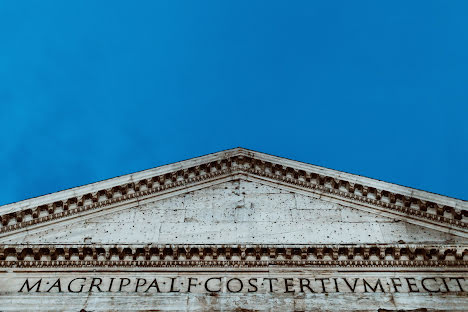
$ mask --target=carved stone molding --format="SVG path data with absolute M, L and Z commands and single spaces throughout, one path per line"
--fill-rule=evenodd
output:
M 249 174 L 266 178 L 294 186 L 329 194 L 359 203 L 376 206 L 382 209 L 412 216 L 413 218 L 435 222 L 451 227 L 462 229 L 468 229 L 468 210 L 452 207 L 438 203 L 396 193 L 366 185 L 353 183 L 345 180 L 293 168 L 247 156 L 236 155 L 201 165 L 175 171 L 150 178 L 109 188 L 36 207 L 1 215 L 0 234 L 20 229 L 25 227 L 66 217 L 86 211 L 115 204 L 120 202 L 190 185 L 234 174 Z
M 356 267 L 468 267 L 468 247 L 464 246 L 384 245 L 290 245 L 284 246 L 262 245 L 96 245 L 0 245 L 0 267 L 85 267 L 89 266 L 138 267 L 262 267 L 274 265 L 283 266 Z

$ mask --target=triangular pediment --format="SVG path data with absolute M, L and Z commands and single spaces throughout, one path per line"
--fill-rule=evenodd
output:
M 465 242 L 468 235 L 466 202 L 396 185 L 242 149 L 233 149 L 65 191 L 1 207 L 0 244 L 81 244 L 86 243 L 117 244 L 121 243 L 190 244 L 321 244 L 455 243 Z
M 6 244 L 154 244 L 162 245 L 179 244 L 192 244 L 199 245 L 208 244 L 225 245 L 242 243 L 249 244 L 393 244 L 403 243 L 418 244 L 424 243 L 451 244 L 466 242 L 464 238 L 407 222 L 404 218 L 395 217 L 351 207 L 348 203 L 334 201 L 319 195 L 296 191 L 292 189 L 246 177 L 232 177 L 231 179 L 214 182 L 195 190 L 168 195 L 163 198 L 155 197 L 95 213 L 85 215 L 62 222 L 58 222 L 4 237 L 0 242 Z

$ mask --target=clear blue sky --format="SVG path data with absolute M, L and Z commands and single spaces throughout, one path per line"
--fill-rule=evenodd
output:
M 238 146 L 468 200 L 468 1 L 119 1 L 5 1 L 0 1 L 0 205 Z

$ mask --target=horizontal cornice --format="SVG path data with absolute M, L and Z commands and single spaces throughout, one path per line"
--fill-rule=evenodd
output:
M 93 245 L 0 245 L 0 267 L 85 267 L 89 266 L 106 267 L 210 267 L 240 267 L 297 266 L 340 267 L 458 267 L 468 268 L 468 246 L 450 245 L 405 245 L 401 244 L 387 245 L 234 245 Z

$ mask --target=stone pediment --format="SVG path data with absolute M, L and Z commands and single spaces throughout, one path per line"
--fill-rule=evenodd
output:
M 172 244 L 189 244 L 193 245 L 212 244 L 220 245 L 247 244 L 372 244 L 426 243 L 435 244 L 452 244 L 467 242 L 466 238 L 437 230 L 430 226 L 423 226 L 409 222 L 402 216 L 385 214 L 377 210 L 366 211 L 344 201 L 334 200 L 321 195 L 302 191 L 263 181 L 255 177 L 236 175 L 213 181 L 186 192 L 169 193 L 164 196 L 152 196 L 144 200 L 134 201 L 105 209 L 61 219 L 56 222 L 45 222 L 39 226 L 27 230 L 11 232 L 0 239 L 0 243 L 11 244 L 153 244 L 159 245 Z
M 243 149 L 237 148 L 72 189 L 0 207 L 1 224 L 0 231 L 0 242 L 82 243 L 88 241 L 112 243 L 120 241 L 119 235 L 140 243 L 195 243 L 211 241 L 215 243 L 230 243 L 229 239 L 245 242 L 324 243 L 340 243 L 413 241 L 456 241 L 468 237 L 467 202 L 430 193 Z M 217 200 L 200 199 L 210 193 L 219 196 Z M 114 227 L 120 234 L 112 233 Z

